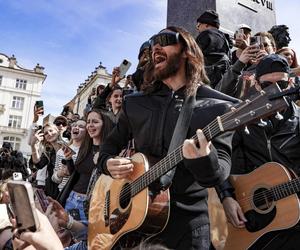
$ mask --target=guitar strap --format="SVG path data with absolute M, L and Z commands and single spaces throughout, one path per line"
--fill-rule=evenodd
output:
M 195 103 L 195 99 L 196 99 L 194 95 L 185 98 L 185 101 L 181 110 L 174 130 L 168 151 L 168 155 L 170 153 L 183 143 L 186 138 L 188 129 L 189 127 Z M 160 178 L 160 189 L 165 190 L 169 188 L 172 182 L 172 180 L 174 176 L 176 168 L 174 168 L 168 172 Z

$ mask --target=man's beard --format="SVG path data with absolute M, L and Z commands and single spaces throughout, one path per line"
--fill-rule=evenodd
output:
M 164 68 L 160 69 L 155 69 L 154 67 L 154 75 L 155 79 L 159 80 L 163 80 L 170 77 L 175 75 L 179 69 L 182 57 L 181 59 L 181 56 L 182 52 L 178 52 L 178 53 L 172 55 L 167 58 L 166 65 Z

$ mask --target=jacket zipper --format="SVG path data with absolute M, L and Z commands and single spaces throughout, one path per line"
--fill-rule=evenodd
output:
M 264 129 L 264 134 L 266 138 L 267 142 L 267 146 L 269 154 L 270 160 L 270 161 L 274 161 L 272 159 L 271 144 L 271 138 L 268 138 Z
M 281 149 L 291 140 L 298 135 L 295 134 L 293 135 L 287 139 L 281 144 L 279 148 Z

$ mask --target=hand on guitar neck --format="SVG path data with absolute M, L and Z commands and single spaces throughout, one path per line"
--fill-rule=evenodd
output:
M 197 129 L 197 141 L 193 139 L 188 139 L 184 141 L 183 148 L 182 147 L 183 152 L 183 156 L 187 159 L 193 159 L 206 156 L 210 153 L 211 142 L 208 142 L 204 134 L 201 129 Z M 107 162 L 107 169 L 112 177 L 115 179 L 122 179 L 128 177 L 132 172 L 134 167 L 132 163 L 130 158 L 126 158 L 117 156 L 117 157 L 109 159 Z
M 184 158 L 189 159 L 193 159 L 202 157 L 207 156 L 210 152 L 211 143 L 210 141 L 208 142 L 202 130 L 198 128 L 197 133 L 197 137 L 198 141 L 196 141 L 193 139 L 189 139 L 184 141 L 183 148 L 183 154 Z
M 241 208 L 239 204 L 234 198 L 230 197 L 225 197 L 222 203 L 227 219 L 234 227 L 239 228 L 244 228 L 247 221 Z

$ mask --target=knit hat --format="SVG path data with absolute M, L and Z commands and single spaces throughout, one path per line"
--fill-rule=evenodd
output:
M 256 67 L 256 77 L 257 79 L 263 75 L 270 73 L 276 72 L 280 72 L 289 73 L 290 69 L 288 64 L 285 58 L 279 55 L 275 54 L 272 54 L 265 56 L 258 64 Z
M 139 51 L 138 58 L 139 60 L 141 58 L 142 54 L 144 51 L 145 50 L 149 48 L 150 48 L 150 43 L 151 42 L 148 41 L 144 42 L 141 46 Z
M 197 20 L 198 24 L 199 23 L 209 24 L 217 28 L 219 28 L 220 24 L 219 17 L 218 13 L 213 10 L 206 10 Z

